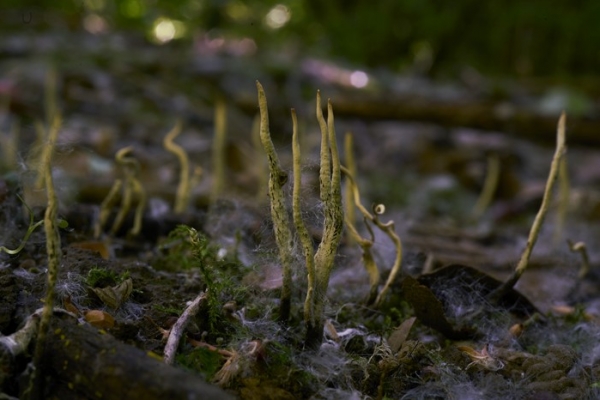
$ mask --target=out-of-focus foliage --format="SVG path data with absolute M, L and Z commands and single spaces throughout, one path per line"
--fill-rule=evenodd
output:
M 131 30 L 143 31 L 150 39 L 159 26 L 175 38 L 183 39 L 205 34 L 213 38 L 247 38 L 253 40 L 259 51 L 285 49 L 291 52 L 331 57 L 369 66 L 387 66 L 397 71 L 411 68 L 421 73 L 454 74 L 469 66 L 486 73 L 532 76 L 592 75 L 600 68 L 600 25 L 596 22 L 600 12 L 600 2 L 596 0 L 569 2 L 556 0 L 504 1 L 457 0 L 452 2 L 435 0 L 112 0 L 62 0 L 42 3 L 34 0 L 3 0 L 0 14 L 1 30 L 5 33 L 16 28 L 45 29 Z M 33 20 L 26 25 L 21 19 Z

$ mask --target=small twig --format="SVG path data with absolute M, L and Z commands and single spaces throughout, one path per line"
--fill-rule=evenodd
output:
M 167 364 L 174 364 L 175 357 L 180 340 L 190 319 L 197 313 L 202 303 L 207 299 L 207 294 L 203 291 L 184 311 L 175 323 L 172 328 L 164 350 L 164 362 Z

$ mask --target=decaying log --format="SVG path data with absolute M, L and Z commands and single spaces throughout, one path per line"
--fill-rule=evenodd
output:
M 500 131 L 510 133 L 533 141 L 547 144 L 554 143 L 556 135 L 556 122 L 559 116 L 548 116 L 539 114 L 533 111 L 515 106 L 505 113 L 499 111 L 499 104 L 494 102 L 469 101 L 453 102 L 433 101 L 429 99 L 399 98 L 388 99 L 372 98 L 368 99 L 350 96 L 335 98 L 336 115 L 356 117 L 366 119 L 383 119 L 425 121 L 448 127 L 468 127 L 485 131 Z M 598 132 L 600 128 L 600 119 L 571 116 L 569 126 L 569 143 L 583 145 L 600 145 L 600 138 Z
M 335 104 L 336 116 L 343 118 L 358 118 L 362 120 L 376 120 L 417 121 L 431 123 L 449 128 L 464 127 L 493 132 L 504 132 L 539 143 L 549 145 L 555 143 L 556 125 L 559 115 L 543 115 L 534 110 L 516 105 L 507 105 L 492 100 L 466 99 L 458 101 L 442 100 L 421 95 L 370 95 L 360 91 L 348 91 L 332 96 L 331 101 Z M 569 117 L 569 144 L 600 146 L 600 117 L 579 117 L 575 115 Z M 248 113 L 256 113 L 256 104 L 245 98 L 236 98 L 236 105 Z M 274 107 L 278 112 L 284 112 Z
M 181 399 L 233 399 L 234 397 L 217 387 L 206 382 L 198 375 L 173 367 L 153 358 L 142 350 L 120 342 L 108 334 L 103 334 L 91 326 L 77 324 L 73 318 L 54 318 L 44 354 L 43 374 L 47 377 L 45 398 L 58 398 L 118 400 L 125 399 L 131 400 L 140 399 L 148 400 Z

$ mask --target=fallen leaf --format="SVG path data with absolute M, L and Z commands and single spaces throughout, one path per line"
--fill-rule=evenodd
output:
M 472 361 L 467 367 L 467 369 L 473 365 L 479 365 L 488 370 L 493 371 L 497 371 L 504 368 L 504 363 L 499 359 L 494 357 L 489 353 L 488 348 L 487 343 L 480 352 L 468 346 L 464 345 L 457 346 L 457 348 L 467 354 Z
M 85 320 L 91 325 L 99 329 L 110 329 L 115 326 L 115 321 L 113 317 L 108 313 L 104 311 L 100 310 L 90 310 L 85 313 Z
M 81 314 L 80 310 L 71 302 L 71 298 L 72 297 L 68 296 L 63 300 L 63 305 L 66 310 L 78 316 L 82 315 Z
M 327 336 L 336 342 L 339 341 L 339 336 L 336 329 L 333 325 L 331 321 L 329 319 L 325 321 L 324 327 L 324 331 Z
M 99 241 L 84 241 L 82 242 L 76 242 L 71 244 L 70 246 L 76 248 L 88 250 L 97 253 L 104 259 L 110 259 L 111 251 L 109 247 L 105 242 Z
M 114 309 L 116 309 L 122 305 L 129 297 L 132 291 L 133 286 L 131 278 L 128 278 L 120 284 L 114 287 L 96 288 L 92 288 L 92 290 L 105 304 Z
M 411 317 L 400 324 L 392 333 L 388 339 L 389 345 L 393 353 L 397 353 L 406 340 L 413 325 L 417 317 Z

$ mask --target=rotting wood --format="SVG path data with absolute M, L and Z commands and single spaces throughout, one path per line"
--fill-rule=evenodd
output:
M 173 367 L 153 358 L 142 350 L 125 344 L 106 334 L 86 325 L 77 325 L 73 319 L 54 318 L 44 353 L 43 375 L 49 378 L 53 384 L 46 386 L 50 392 L 45 394 L 47 398 L 58 398 L 69 392 L 73 398 L 88 399 L 120 400 L 125 398 L 130 400 L 141 399 L 147 400 L 160 399 L 207 399 L 226 400 L 235 398 L 223 390 L 206 382 L 198 375 Z
M 505 114 L 499 111 L 502 103 L 490 101 L 469 100 L 450 102 L 426 98 L 417 98 L 409 96 L 387 96 L 383 98 L 365 95 L 361 90 L 355 94 L 345 92 L 331 98 L 336 106 L 336 116 L 343 118 L 350 117 L 365 120 L 377 121 L 381 120 L 418 121 L 441 125 L 446 128 L 465 127 L 492 132 L 505 132 L 515 137 L 522 138 L 549 145 L 555 140 L 556 115 L 547 116 L 515 106 Z M 600 145 L 600 117 L 582 117 L 572 116 L 569 125 L 569 140 L 572 145 Z M 254 113 L 256 108 L 255 102 L 242 98 L 237 98 L 236 105 L 248 113 Z M 284 111 L 273 108 L 273 114 Z

